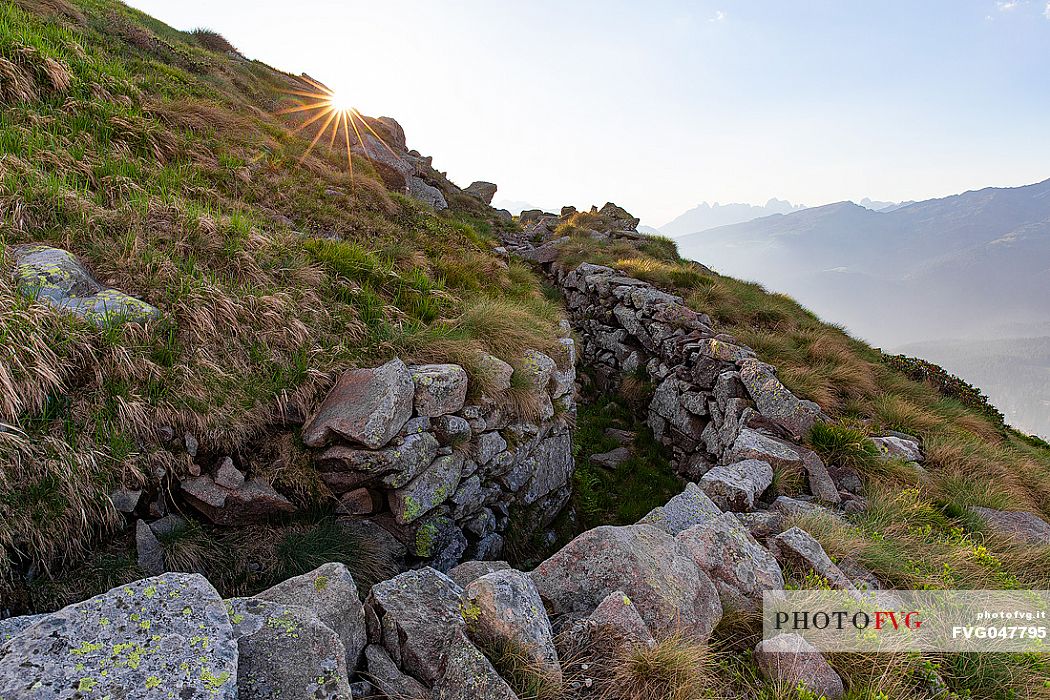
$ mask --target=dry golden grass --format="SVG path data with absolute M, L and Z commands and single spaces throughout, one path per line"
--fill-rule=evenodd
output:
M 693 641 L 682 635 L 674 635 L 657 642 L 654 647 L 636 646 L 615 662 L 611 676 L 600 690 L 601 700 L 696 700 L 706 694 L 711 656 L 706 645 Z

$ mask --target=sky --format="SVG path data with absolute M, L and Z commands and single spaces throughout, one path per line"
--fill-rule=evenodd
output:
M 405 129 L 410 147 L 434 158 L 434 165 L 462 187 L 477 179 L 498 183 L 497 200 L 519 200 L 550 208 L 615 202 L 657 227 L 702 201 L 763 203 L 773 196 L 812 206 L 849 199 L 918 200 L 989 186 L 1017 186 L 1050 178 L 1050 0 L 716 0 L 712 1 L 468 0 L 130 0 L 130 4 L 180 29 L 206 27 L 220 32 L 246 55 L 292 73 L 306 72 L 343 94 L 365 114 L 395 117 Z

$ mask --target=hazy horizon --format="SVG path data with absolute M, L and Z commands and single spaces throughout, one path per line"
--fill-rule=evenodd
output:
M 815 206 L 837 201 L 929 199 L 990 186 L 1018 186 L 1045 179 L 1050 147 L 1044 128 L 1050 102 L 1045 60 L 1050 39 L 1050 8 L 1045 0 L 902 3 L 819 2 L 807 4 L 738 2 L 573 3 L 569 8 L 549 1 L 499 7 L 473 0 L 450 6 L 402 0 L 384 3 L 286 2 L 132 0 L 131 4 L 182 30 L 204 25 L 223 33 L 248 56 L 292 72 L 305 71 L 344 93 L 366 114 L 393 116 L 405 126 L 410 146 L 433 156 L 435 164 L 462 185 L 481 178 L 500 185 L 499 199 L 588 205 L 613 200 L 658 227 L 703 201 L 760 204 L 774 197 Z

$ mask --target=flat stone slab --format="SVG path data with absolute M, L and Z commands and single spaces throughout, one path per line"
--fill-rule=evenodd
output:
M 395 359 L 377 368 L 357 369 L 346 372 L 341 376 L 314 416 L 303 429 L 302 439 L 309 447 L 321 447 L 337 437 L 362 444 L 371 449 L 383 447 L 399 432 L 412 415 L 415 390 L 410 369 L 399 359 Z

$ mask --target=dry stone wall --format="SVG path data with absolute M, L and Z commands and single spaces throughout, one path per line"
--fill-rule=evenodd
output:
M 487 384 L 488 395 L 472 392 L 466 370 L 453 364 L 408 366 L 397 358 L 378 368 L 352 370 L 344 374 L 303 430 L 304 443 L 317 450 L 315 462 L 325 483 L 340 499 L 343 515 L 369 519 L 395 535 L 415 558 L 444 571 L 464 559 L 494 559 L 503 552 L 504 536 L 512 520 L 531 529 L 547 527 L 568 502 L 574 465 L 570 428 L 575 412 L 575 350 L 572 338 L 563 338 L 558 359 L 537 351 L 528 351 L 517 370 L 493 355 L 485 356 L 483 365 L 492 369 Z M 500 398 L 510 389 L 514 371 L 526 373 L 540 412 L 534 421 L 517 417 Z
M 746 511 L 770 484 L 773 468 L 800 467 L 808 474 L 811 494 L 828 503 L 840 503 L 842 495 L 819 456 L 801 445 L 800 440 L 817 421 L 826 418 L 817 404 L 796 398 L 777 378 L 775 368 L 760 361 L 752 350 L 729 335 L 717 331 L 707 315 L 687 307 L 682 299 L 608 267 L 585 263 L 569 270 L 552 263 L 548 269 L 564 293 L 571 323 L 581 338 L 581 357 L 604 385 L 615 385 L 629 375 L 642 374 L 656 386 L 646 419 L 655 436 L 670 449 L 677 472 L 691 480 L 712 482 L 712 492 L 722 493 L 727 509 Z

